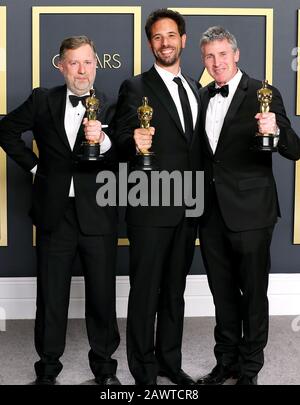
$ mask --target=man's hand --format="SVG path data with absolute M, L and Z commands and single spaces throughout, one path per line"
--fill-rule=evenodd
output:
M 271 112 L 267 112 L 269 113 L 260 113 L 256 114 L 255 119 L 259 120 L 258 121 L 258 129 L 261 134 L 276 134 L 277 130 L 278 126 L 277 128 L 276 118 L 275 114 Z
M 84 118 L 83 123 L 84 127 L 84 131 L 86 140 L 96 143 L 102 143 L 105 137 L 105 135 L 102 131 L 102 129 L 101 122 L 96 120 L 89 120 L 86 118 Z
M 136 146 L 140 151 L 147 150 L 151 148 L 152 142 L 152 136 L 153 136 L 155 132 L 155 128 L 153 127 L 149 127 L 151 128 L 138 128 L 134 130 L 134 138 Z

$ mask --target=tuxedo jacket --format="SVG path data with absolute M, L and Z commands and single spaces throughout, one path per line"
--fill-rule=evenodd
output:
M 155 128 L 151 149 L 155 154 L 156 161 L 159 169 L 169 172 L 176 171 L 194 171 L 200 168 L 200 144 L 199 133 L 200 112 L 198 111 L 197 121 L 192 138 L 188 140 L 183 130 L 175 104 L 166 86 L 154 67 L 147 71 L 122 83 L 120 88 L 116 116 L 115 141 L 119 154 L 119 159 L 129 161 L 133 160 L 136 154 L 136 147 L 133 137 L 134 129 L 141 127 L 137 114 L 137 109 L 142 103 L 142 96 L 148 97 L 148 103 L 153 109 L 153 117 L 150 125 Z M 134 207 L 128 206 L 126 214 L 127 223 L 136 226 L 176 226 L 185 214 L 185 205 L 176 207 L 174 204 L 168 207 Z M 196 97 L 199 102 L 199 93 L 198 84 L 188 77 L 184 76 Z
M 82 128 L 79 130 L 73 151 L 70 148 L 64 126 L 64 121 L 67 86 L 61 86 L 50 89 L 40 88 L 34 89 L 31 95 L 22 105 L 2 119 L 0 123 L 0 145 L 12 159 L 28 172 L 37 164 L 37 171 L 34 179 L 31 215 L 35 225 L 47 231 L 52 231 L 56 229 L 63 215 L 68 199 L 70 185 L 72 176 L 74 181 L 76 208 L 81 229 L 86 234 L 108 234 L 116 231 L 116 224 L 117 220 L 115 207 L 100 208 L 96 202 L 96 194 L 99 186 L 96 182 L 96 176 L 100 170 L 107 167 L 114 158 L 112 149 L 107 152 L 105 161 L 100 164 L 93 162 L 80 163 L 77 156 L 80 151 L 80 145 L 84 136 Z M 109 124 L 113 115 L 113 108 L 104 95 L 96 90 L 96 95 L 100 102 L 100 107 L 98 119 L 105 124 Z M 32 130 L 39 152 L 38 158 L 25 144 L 21 138 L 22 132 Z
M 228 228 L 233 231 L 241 231 L 257 229 L 274 225 L 280 213 L 274 176 L 272 170 L 272 153 L 259 151 L 253 148 L 254 137 L 257 130 L 257 122 L 254 117 L 261 110 L 257 97 L 257 91 L 262 85 L 260 81 L 251 78 L 244 73 L 233 98 L 223 124 L 215 153 L 212 152 L 205 129 L 206 111 L 210 100 L 208 86 L 200 90 L 200 94 L 202 109 L 202 121 L 201 140 L 205 177 L 205 213 L 201 221 L 205 221 L 209 214 L 213 194 L 216 193 L 219 206 L 224 220 Z M 293 130 L 287 117 L 281 96 L 277 89 L 271 86 L 273 93 L 273 99 L 269 110 L 276 114 L 277 125 L 280 129 L 280 136 L 278 146 L 278 152 L 287 159 L 296 160 L 300 158 L 300 143 L 299 139 Z M 215 86 L 214 82 L 210 85 Z

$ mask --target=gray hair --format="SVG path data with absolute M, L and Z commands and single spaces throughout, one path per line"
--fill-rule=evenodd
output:
M 233 51 L 236 52 L 238 48 L 237 41 L 234 35 L 224 28 L 220 26 L 215 26 L 208 28 L 202 35 L 202 36 L 200 40 L 200 46 L 201 52 L 204 45 L 210 42 L 220 40 L 220 41 L 225 39 L 229 42 L 231 46 Z
M 59 58 L 61 61 L 64 57 L 66 51 L 72 49 L 77 49 L 82 46 L 85 45 L 90 45 L 96 57 L 96 50 L 93 41 L 84 35 L 80 35 L 82 36 L 74 36 L 67 38 L 64 39 L 61 44 L 59 52 Z

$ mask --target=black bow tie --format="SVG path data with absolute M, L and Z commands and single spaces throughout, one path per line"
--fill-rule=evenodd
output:
M 229 87 L 228 85 L 224 85 L 224 86 L 216 88 L 215 86 L 210 86 L 208 87 L 209 95 L 210 97 L 214 97 L 216 94 L 220 93 L 223 97 L 227 97 L 229 93 Z
M 82 102 L 83 106 L 86 106 L 85 103 L 86 98 L 89 96 L 85 95 L 87 96 L 81 96 L 81 97 L 74 95 L 69 95 L 69 99 L 73 107 L 76 107 L 80 101 Z

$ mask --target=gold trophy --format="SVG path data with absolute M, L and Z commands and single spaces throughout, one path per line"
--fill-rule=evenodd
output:
M 260 151 L 266 151 L 273 152 L 277 151 L 278 135 L 274 134 L 261 134 L 260 132 L 256 132 L 255 137 L 255 147 Z M 268 80 L 262 80 L 263 87 L 257 91 L 257 97 L 260 104 L 260 113 L 268 113 L 270 110 L 270 105 L 272 101 L 273 96 L 272 91 L 268 86 Z
M 90 141 L 84 140 L 81 144 L 81 153 L 79 156 L 80 160 L 85 161 L 98 161 L 102 159 L 104 155 L 100 155 L 100 146 L 99 142 Z M 86 116 L 88 120 L 97 120 L 97 113 L 99 109 L 100 104 L 99 99 L 96 98 L 94 89 L 90 89 L 90 96 L 87 97 L 85 101 L 86 111 Z
M 153 152 L 143 148 L 144 149 L 140 149 L 136 156 L 134 167 L 134 169 L 148 171 L 158 169 L 155 160 L 155 156 L 154 152 Z M 140 128 L 150 128 L 150 122 L 152 118 L 153 114 L 153 109 L 148 103 L 148 98 L 144 96 L 142 99 L 142 104 L 137 110 L 138 117 L 140 121 Z

